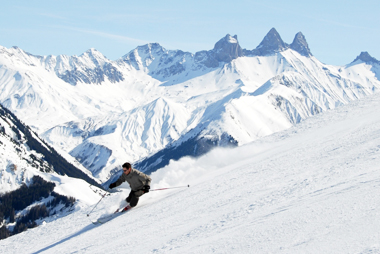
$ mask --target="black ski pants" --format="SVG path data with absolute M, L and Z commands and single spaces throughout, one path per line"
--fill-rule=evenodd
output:
M 132 207 L 136 206 L 139 200 L 139 197 L 144 193 L 141 191 L 132 191 L 131 189 L 131 193 L 130 191 L 128 198 L 127 196 L 126 200 L 130 205 Z

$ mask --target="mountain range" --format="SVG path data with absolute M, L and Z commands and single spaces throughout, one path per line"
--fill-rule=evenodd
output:
M 150 173 L 184 156 L 201 156 L 216 146 L 240 146 L 260 138 L 288 128 L 311 116 L 372 94 L 380 88 L 380 63 L 364 51 L 352 62 L 343 66 L 334 66 L 322 63 L 312 55 L 304 35 L 300 32 L 296 34 L 292 43 L 288 44 L 283 41 L 276 29 L 272 28 L 257 47 L 253 50 L 240 48 L 237 37 L 228 34 L 217 42 L 213 49 L 192 53 L 176 50 L 167 50 L 156 42 L 140 46 L 114 61 L 108 59 L 95 49 L 91 49 L 79 56 L 35 56 L 16 47 L 8 49 L 0 46 L 0 103 L 33 129 L 40 137 L 66 158 L 72 156 L 85 168 L 83 172 L 89 173 L 90 177 L 106 185 L 120 174 L 120 165 L 127 161 L 132 162 L 137 169 Z

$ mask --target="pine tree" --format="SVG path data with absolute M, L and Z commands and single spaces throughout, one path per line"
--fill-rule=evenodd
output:
M 15 221 L 15 211 L 13 207 L 10 215 L 10 223 L 14 223 Z
M 4 224 L 0 229 L 0 240 L 9 237 L 9 232 Z

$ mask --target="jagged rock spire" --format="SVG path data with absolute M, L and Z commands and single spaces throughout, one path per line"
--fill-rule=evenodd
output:
M 229 33 L 227 35 L 216 43 L 213 50 L 215 59 L 220 62 L 229 62 L 243 55 L 242 51 L 243 51 L 238 42 L 237 35 L 233 36 L 232 37 Z
M 228 63 L 237 58 L 243 56 L 243 50 L 240 46 L 238 42 L 237 35 L 233 36 L 228 34 L 217 42 L 212 50 L 206 51 L 200 51 L 195 54 L 195 60 L 200 63 L 207 67 L 212 68 L 218 67 L 220 62 Z
M 312 55 L 308 46 L 308 44 L 304 36 L 301 32 L 298 32 L 295 36 L 295 37 L 291 45 L 290 46 L 291 49 L 296 51 L 302 55 L 307 57 L 312 56 Z
M 379 61 L 373 57 L 367 52 L 361 52 L 360 54 L 353 62 L 359 61 L 360 60 L 368 64 L 373 64 L 375 63 L 380 64 L 380 61 Z
M 289 46 L 285 43 L 284 43 L 279 34 L 274 27 L 267 34 L 259 45 L 254 51 L 255 54 L 261 56 L 268 55 L 286 50 Z

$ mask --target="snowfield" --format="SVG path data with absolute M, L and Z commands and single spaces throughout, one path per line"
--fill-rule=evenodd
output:
M 142 197 L 137 207 L 102 225 L 93 225 L 90 220 L 111 212 L 121 205 L 129 190 L 123 188 L 102 200 L 91 215 L 86 217 L 97 201 L 90 205 L 78 204 L 75 212 L 63 218 L 46 223 L 38 227 L 0 241 L 0 253 L 197 253 L 380 253 L 380 167 L 380 95 L 376 94 L 309 118 L 296 126 L 234 149 L 216 149 L 199 159 L 183 158 L 152 174 L 152 189 L 190 184 L 190 188 L 151 192 Z

